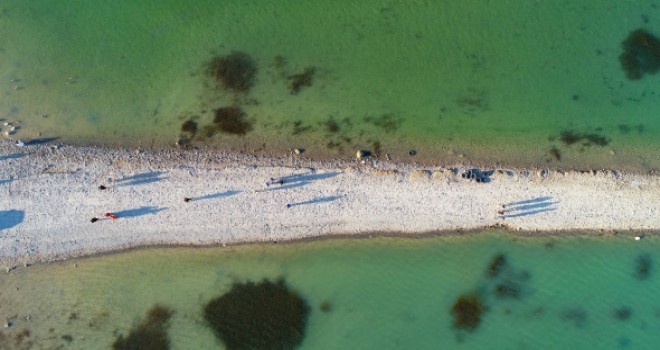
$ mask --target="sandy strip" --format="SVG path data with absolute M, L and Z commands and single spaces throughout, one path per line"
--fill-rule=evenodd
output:
M 317 163 L 299 159 L 259 159 L 249 156 L 235 156 L 195 150 L 144 151 L 45 145 L 16 146 L 5 140 L 0 146 L 0 266 L 7 268 L 22 264 L 111 251 L 138 246 L 179 244 L 188 245 L 228 244 L 262 241 L 280 241 L 334 235 L 350 235 L 380 232 L 415 234 L 436 231 L 468 230 L 503 225 L 511 230 L 556 232 L 586 229 L 605 234 L 632 230 L 660 230 L 660 182 L 657 176 L 603 171 L 592 173 L 493 169 L 489 184 L 461 178 L 467 167 L 418 169 L 411 165 L 381 163 L 373 160 L 364 165 L 353 162 Z M 107 211 L 116 214 L 117 220 L 105 219 L 92 223 L 92 217 L 102 218 Z M 271 177 L 284 180 L 284 184 L 265 185 Z M 98 190 L 103 183 L 108 189 Z

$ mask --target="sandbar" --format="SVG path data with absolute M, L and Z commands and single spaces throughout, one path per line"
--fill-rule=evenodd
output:
M 8 139 L 0 142 L 0 266 L 7 269 L 20 265 L 157 245 L 229 245 L 260 242 L 278 242 L 327 237 L 389 234 L 406 235 L 471 232 L 489 228 L 499 228 L 530 235 L 547 233 L 570 234 L 578 231 L 605 234 L 630 233 L 636 235 L 660 230 L 660 182 L 655 174 L 624 173 L 613 169 L 577 171 L 485 168 L 478 169 L 483 182 L 463 176 L 472 166 L 461 164 L 439 166 L 386 162 L 370 158 L 358 160 L 315 161 L 293 154 L 280 157 L 258 157 L 248 154 L 228 154 L 210 148 L 194 149 L 151 149 L 109 148 L 46 144 L 29 144 L 20 148 Z M 117 218 L 106 217 L 106 212 Z

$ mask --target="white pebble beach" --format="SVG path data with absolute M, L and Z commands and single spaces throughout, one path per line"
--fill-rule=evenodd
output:
M 67 146 L 49 144 L 18 146 L 5 139 L 0 145 L 0 266 L 7 269 L 20 265 L 157 245 L 227 245 L 257 242 L 276 242 L 337 236 L 414 235 L 476 232 L 493 227 L 529 234 L 630 234 L 631 239 L 660 229 L 660 182 L 656 175 L 625 173 L 614 170 L 584 171 L 533 170 L 484 168 L 488 183 L 479 183 L 461 176 L 470 166 L 430 167 L 389 163 L 371 159 L 326 162 L 301 159 L 299 154 L 279 159 L 217 154 L 209 150 L 138 150 Z M 116 219 L 105 217 L 105 212 L 115 215 Z

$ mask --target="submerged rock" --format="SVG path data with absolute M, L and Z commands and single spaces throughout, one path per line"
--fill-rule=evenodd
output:
M 356 158 L 359 159 L 370 157 L 373 154 L 369 151 L 365 150 L 358 150 L 356 153 Z

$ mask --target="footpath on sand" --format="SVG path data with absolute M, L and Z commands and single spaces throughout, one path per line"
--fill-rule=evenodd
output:
M 151 245 L 200 245 L 287 241 L 306 238 L 383 233 L 409 235 L 437 232 L 462 232 L 490 227 L 499 227 L 528 234 L 569 234 L 578 231 L 597 234 L 629 233 L 633 236 L 660 230 L 660 185 L 658 177 L 605 171 L 592 173 L 498 169 L 472 169 L 464 167 L 416 169 L 411 165 L 395 165 L 369 160 L 364 162 L 324 163 L 290 159 L 259 159 L 249 156 L 225 155 L 179 150 L 149 151 L 44 145 L 21 147 L 4 142 L 0 146 L 0 266 L 7 269 L 17 265 Z

